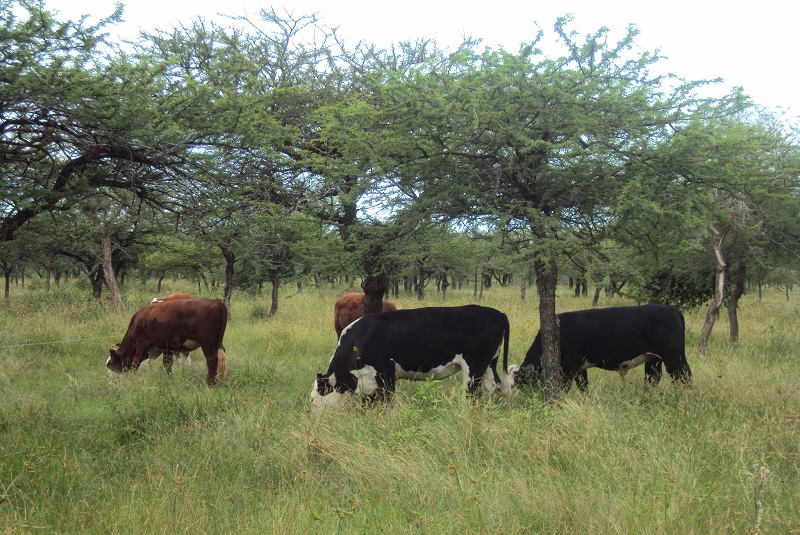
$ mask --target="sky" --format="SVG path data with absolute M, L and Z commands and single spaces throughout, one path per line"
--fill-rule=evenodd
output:
M 167 30 L 198 18 L 227 22 L 221 15 L 247 15 L 256 19 L 259 10 L 274 8 L 279 14 L 284 9 L 296 15 L 316 13 L 325 25 L 337 28 L 346 41 L 353 44 L 362 40 L 384 47 L 400 41 L 421 38 L 435 39 L 440 48 L 454 49 L 465 35 L 482 39 L 485 46 L 516 52 L 521 44 L 532 41 L 540 27 L 550 38 L 556 17 L 571 14 L 574 20 L 572 27 L 582 34 L 592 33 L 601 27 L 608 27 L 614 36 L 621 37 L 631 23 L 638 28 L 637 45 L 644 50 L 659 50 L 667 59 L 659 63 L 663 69 L 687 80 L 723 78 L 718 95 L 726 93 L 732 86 L 740 86 L 760 105 L 781 109 L 793 117 L 800 116 L 797 24 L 800 19 L 800 4 L 786 0 L 764 0 L 744 3 L 714 0 L 673 0 L 669 2 L 647 2 L 640 0 L 483 0 L 406 0 L 399 2 L 355 0 L 279 0 L 272 3 L 260 0 L 135 0 L 124 6 L 124 23 L 111 30 L 129 39 L 137 36 L 139 30 Z M 59 20 L 75 20 L 82 15 L 90 15 L 89 22 L 113 13 L 115 0 L 93 0 L 89 3 L 70 0 L 44 0 L 48 9 L 59 12 Z

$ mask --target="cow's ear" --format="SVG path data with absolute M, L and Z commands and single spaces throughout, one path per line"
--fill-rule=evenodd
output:
M 324 374 L 321 372 L 317 372 L 317 374 L 316 376 L 318 380 L 324 378 Z

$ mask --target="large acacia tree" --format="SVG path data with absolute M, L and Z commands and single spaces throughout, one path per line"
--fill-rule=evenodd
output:
M 432 79 L 438 82 L 438 120 L 419 126 L 415 134 L 427 138 L 426 158 L 434 162 L 422 183 L 430 206 L 450 215 L 483 214 L 487 224 L 514 230 L 516 235 L 527 236 L 527 241 L 516 245 L 531 257 L 540 296 L 540 327 L 544 344 L 545 396 L 552 397 L 560 388 L 558 319 L 555 313 L 555 292 L 558 279 L 558 263 L 569 247 L 591 247 L 604 238 L 620 190 L 631 177 L 627 167 L 644 153 L 647 147 L 668 137 L 670 127 L 685 120 L 684 113 L 696 107 L 691 91 L 697 84 L 677 84 L 666 94 L 663 78 L 649 74 L 659 55 L 635 50 L 636 29 L 631 28 L 619 42 L 612 42 L 608 30 L 602 29 L 584 38 L 569 30 L 569 19 L 559 19 L 553 28 L 566 53 L 557 59 L 548 59 L 538 48 L 539 40 L 521 47 L 517 54 L 488 50 L 479 56 L 466 46 L 451 56 L 449 64 L 433 69 L 421 80 L 412 81 L 420 91 L 426 91 Z

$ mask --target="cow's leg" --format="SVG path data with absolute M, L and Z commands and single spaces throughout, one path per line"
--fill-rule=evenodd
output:
M 582 393 L 588 392 L 588 375 L 586 369 L 581 370 L 575 375 L 574 380 L 577 387 Z
M 137 344 L 136 352 L 132 362 L 132 369 L 137 370 L 143 361 L 149 358 L 149 353 L 151 348 L 144 344 Z
M 206 383 L 210 386 L 212 386 L 216 383 L 218 371 L 218 357 L 216 348 L 214 348 L 203 346 L 202 350 L 206 359 L 208 371 Z
M 377 387 L 372 397 L 387 402 L 391 401 L 395 390 L 395 381 L 394 368 L 389 373 L 385 372 L 377 372 L 375 376 Z
M 162 364 L 165 369 L 168 376 L 171 376 L 174 357 L 174 353 L 167 351 L 163 353 L 162 359 Z
M 473 374 L 473 370 L 465 370 L 461 373 L 467 373 L 466 388 L 468 397 L 475 397 L 480 396 L 481 391 L 481 387 L 483 383 L 484 374 L 477 375 Z
M 665 359 L 664 364 L 668 373 L 674 382 L 690 385 L 692 381 L 692 372 L 684 356 L 683 358 L 671 359 Z
M 645 385 L 654 386 L 658 384 L 662 375 L 662 362 L 660 358 L 655 357 L 648 360 L 645 364 Z

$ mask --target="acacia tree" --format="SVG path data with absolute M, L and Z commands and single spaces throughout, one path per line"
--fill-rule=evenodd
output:
M 11 1 L 0 5 L 3 23 L 0 46 L 5 50 L 13 50 L 0 65 L 0 128 L 0 156 L 4 160 L 2 207 L 0 211 L 0 239 L 9 241 L 23 224 L 39 214 L 57 210 L 65 210 L 80 202 L 88 190 L 107 188 L 129 190 L 146 202 L 169 209 L 174 204 L 175 194 L 198 184 L 187 166 L 192 159 L 184 132 L 176 128 L 172 120 L 183 112 L 200 109 L 196 101 L 176 98 L 160 85 L 156 68 L 149 62 L 131 63 L 126 55 L 117 53 L 103 39 L 103 28 L 119 20 L 121 9 L 95 26 L 87 26 L 82 22 L 59 22 L 37 3 Z
M 691 84 L 682 84 L 670 94 L 662 93 L 662 78 L 649 76 L 649 69 L 659 58 L 657 54 L 634 52 L 634 28 L 617 43 L 609 42 L 609 32 L 604 28 L 582 40 L 568 29 L 569 19 L 558 19 L 554 29 L 567 54 L 554 60 L 542 57 L 537 41 L 521 47 L 517 54 L 490 50 L 478 56 L 465 47 L 449 58 L 453 63 L 430 74 L 441 82 L 440 121 L 418 130 L 439 147 L 436 154 L 438 174 L 425 182 L 425 194 L 438 198 L 441 212 L 481 213 L 491 215 L 490 223 L 529 237 L 528 242 L 516 244 L 531 256 L 540 297 L 540 330 L 544 344 L 543 362 L 545 396 L 550 399 L 560 390 L 559 327 L 555 309 L 555 292 L 558 279 L 558 264 L 567 244 L 588 246 L 600 240 L 619 192 L 629 178 L 627 167 L 653 139 L 666 136 L 668 126 L 685 119 L 679 110 L 692 108 Z

